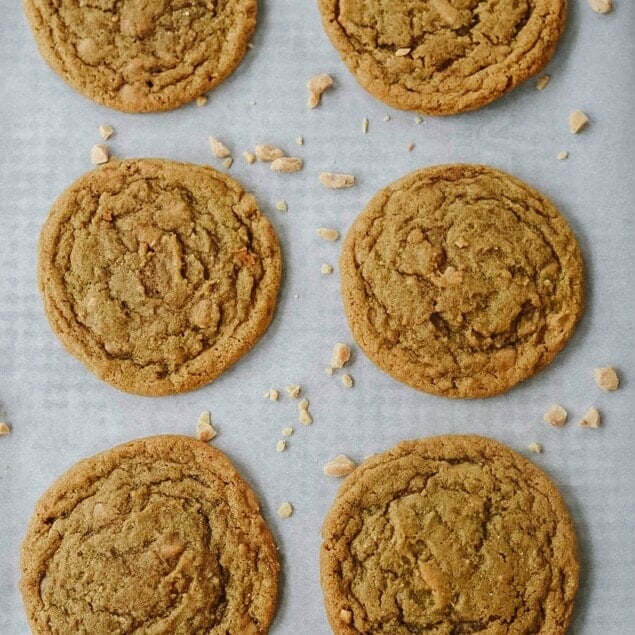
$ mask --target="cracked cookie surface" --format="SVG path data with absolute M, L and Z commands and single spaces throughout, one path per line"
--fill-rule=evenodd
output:
M 32 631 L 38 635 L 77 633 L 96 635 L 135 633 L 204 633 L 212 635 L 235 633 L 258 635 L 267 633 L 275 609 L 279 566 L 274 541 L 261 515 L 255 495 L 223 453 L 206 444 L 185 436 L 158 436 L 135 440 L 79 462 L 53 484 L 38 502 L 22 547 L 20 585 Z
M 376 634 L 405 635 L 424 632 L 439 635 L 478 633 L 490 635 L 563 635 L 571 618 L 579 574 L 575 531 L 558 489 L 539 468 L 502 444 L 479 436 L 443 436 L 403 442 L 388 452 L 370 458 L 345 479 L 322 528 L 321 577 L 327 614 L 335 635 Z
M 362 86 L 375 97 L 394 107 L 432 115 L 443 115 L 476 109 L 500 97 L 526 79 L 543 69 L 552 56 L 565 25 L 567 5 L 566 0 L 399 0 L 319 0 L 324 28 L 343 60 Z
M 99 103 L 127 112 L 168 111 L 194 99 L 218 85 L 238 66 L 244 55 L 256 22 L 257 0 L 56 0 L 24 0 L 24 7 L 39 50 L 51 67 L 79 92 Z
M 161 160 L 143 159 L 109 163 L 81 177 L 62 194 L 54 204 L 39 239 L 39 283 L 49 321 L 67 349 L 99 377 L 124 391 L 153 396 L 193 390 L 213 380 L 254 345 L 268 327 L 273 315 L 281 273 L 281 257 L 276 232 L 257 206 L 256 200 L 233 179 L 210 168 Z
M 410 174 L 380 191 L 354 222 L 345 240 L 341 255 L 342 293 L 348 321 L 355 340 L 374 363 L 397 379 L 425 392 L 451 397 L 472 398 L 498 394 L 534 374 L 550 362 L 570 338 L 583 309 L 583 265 L 576 239 L 563 217 L 548 199 L 520 180 L 485 165 L 459 165 L 434 166 Z

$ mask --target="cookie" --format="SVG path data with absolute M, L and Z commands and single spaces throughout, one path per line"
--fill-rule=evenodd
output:
M 36 505 L 21 552 L 21 589 L 31 630 L 38 635 L 57 633 L 88 633 L 95 635 L 133 633 L 206 633 L 218 635 L 237 633 L 256 635 L 267 633 L 275 610 L 279 564 L 272 535 L 261 516 L 256 496 L 223 453 L 201 442 L 183 436 L 155 436 L 126 443 L 78 463 L 52 485 Z
M 401 443 L 390 451 L 370 458 L 345 480 L 324 523 L 321 556 L 321 578 L 327 614 L 335 635 L 373 634 L 402 635 L 427 632 L 440 634 L 478 633 L 491 635 L 539 633 L 543 635 L 563 635 L 570 621 L 578 584 L 579 568 L 574 527 L 557 488 L 540 469 L 500 443 L 479 436 L 443 436 Z
M 430 115 L 446 115 L 476 109 L 497 99 L 545 67 L 552 56 L 566 23 L 567 0 L 410 0 L 405 3 L 380 0 L 319 0 L 324 29 L 345 63 L 361 85 L 376 98 L 394 107 Z
M 551 202 L 530 186 L 500 171 L 481 165 L 444 165 L 415 171 L 380 191 L 354 222 L 344 242 L 341 257 L 342 292 L 347 319 L 355 340 L 372 361 L 395 378 L 425 392 L 450 397 L 471 398 L 495 395 L 531 376 L 550 362 L 570 338 L 583 309 L 583 267 L 580 251 L 571 229 Z
M 231 74 L 243 58 L 256 23 L 257 0 L 228 0 L 219 3 L 206 0 L 132 0 L 89 2 L 73 0 L 24 0 L 24 8 L 40 52 L 51 67 L 76 90 L 98 103 L 126 112 L 142 112 L 170 110 L 194 99 L 218 85 Z
M 149 396 L 165 395 L 195 389 L 213 380 L 254 345 L 272 320 L 281 273 L 281 255 L 275 230 L 259 209 L 255 199 L 233 179 L 210 168 L 161 160 L 143 159 L 109 163 L 81 177 L 57 199 L 42 230 L 39 245 L 39 283 L 49 321 L 65 347 L 99 377 L 121 390 Z

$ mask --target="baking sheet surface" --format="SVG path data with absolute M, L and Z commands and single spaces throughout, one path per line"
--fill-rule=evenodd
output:
M 571 633 L 578 635 L 635 633 L 635 499 L 633 495 L 635 443 L 633 378 L 635 358 L 633 259 L 635 181 L 633 173 L 635 70 L 635 2 L 616 0 L 613 14 L 596 15 L 584 0 L 571 0 L 568 31 L 547 71 L 553 78 L 545 91 L 536 91 L 534 79 L 490 106 L 471 114 L 416 122 L 413 114 L 390 109 L 366 94 L 347 71 L 322 31 L 314 0 L 262 0 L 254 46 L 236 73 L 211 94 L 207 106 L 189 105 L 167 114 L 127 115 L 98 106 L 71 90 L 39 57 L 19 2 L 3 2 L 1 23 L 0 128 L 0 419 L 12 423 L 11 436 L 0 439 L 0 634 L 29 633 L 19 593 L 18 551 L 35 501 L 53 480 L 78 460 L 135 437 L 161 433 L 192 434 L 199 411 L 209 409 L 219 430 L 216 445 L 226 451 L 256 490 L 280 548 L 283 569 L 274 634 L 330 633 L 322 607 L 317 560 L 320 525 L 340 483 L 322 476 L 322 464 L 342 451 L 359 460 L 405 439 L 443 433 L 480 433 L 502 441 L 526 455 L 529 442 L 542 442 L 545 454 L 531 456 L 559 485 L 574 518 L 580 541 L 582 579 Z M 221 166 L 210 154 L 206 137 L 217 135 L 233 149 L 236 161 L 229 172 L 254 193 L 281 236 L 285 267 L 279 303 L 272 326 L 257 347 L 216 382 L 196 392 L 168 398 L 150 399 L 124 394 L 99 381 L 63 349 L 47 324 L 36 286 L 36 245 L 40 227 L 55 197 L 90 166 L 90 149 L 103 122 L 117 129 L 109 145 L 116 157 L 159 157 Z M 501 396 L 481 401 L 451 401 L 416 392 L 384 375 L 356 349 L 349 372 L 356 378 L 352 391 L 324 373 L 334 342 L 351 342 L 339 297 L 338 244 L 320 241 L 315 230 L 323 225 L 345 231 L 376 190 L 415 168 L 445 162 L 483 162 L 511 172 L 549 195 L 569 220 L 583 249 L 588 280 L 588 307 L 575 336 L 548 370 Z M 306 161 L 299 174 L 275 175 L 266 164 L 246 165 L 240 153 L 262 142 L 276 143 Z M 306 109 L 305 81 L 320 72 L 331 72 L 336 84 L 316 110 Z M 316 422 L 309 428 L 297 424 L 296 404 L 282 390 L 289 383 L 302 384 Z M 345 191 L 325 191 L 316 177 L 323 170 L 349 172 L 357 177 L 357 186 Z M 593 367 L 614 364 L 623 380 L 616 393 L 603 393 L 593 384 Z M 559 402 L 570 412 L 570 422 L 560 430 L 542 424 L 543 411 Z M 602 410 L 604 426 L 598 431 L 581 429 L 576 422 L 592 404 Z M 590 127 L 575 137 L 568 132 L 568 112 L 580 108 L 590 116 Z M 295 425 L 287 453 L 274 452 L 282 426 Z M 279 519 L 274 510 L 286 499 L 296 508 L 291 519 Z M 279 403 L 265 401 L 262 394 L 273 386 L 284 393 Z M 336 265 L 332 277 L 319 274 L 322 262 Z M 286 215 L 275 210 L 280 198 L 289 203 Z M 361 132 L 362 117 L 370 119 L 368 134 Z M 562 149 L 571 153 L 567 161 L 555 160 Z

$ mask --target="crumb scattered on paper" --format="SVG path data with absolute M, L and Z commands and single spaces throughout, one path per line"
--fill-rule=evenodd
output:
M 553 404 L 549 409 L 544 415 L 542 420 L 547 423 L 556 427 L 561 427 L 566 423 L 567 417 L 567 411 L 561 406 L 557 404 Z

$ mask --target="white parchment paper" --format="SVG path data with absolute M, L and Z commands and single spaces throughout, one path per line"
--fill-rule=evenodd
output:
M 596 15 L 585 0 L 571 0 L 568 30 L 547 72 L 553 77 L 545 91 L 536 91 L 534 79 L 499 101 L 475 113 L 415 123 L 414 115 L 388 108 L 364 92 L 348 72 L 323 33 L 315 0 L 262 0 L 254 45 L 237 72 L 212 94 L 205 108 L 189 105 L 168 114 L 126 115 L 98 106 L 71 90 L 39 57 L 19 2 L 4 0 L 0 22 L 0 418 L 12 423 L 12 435 L 0 440 L 0 634 L 29 633 L 19 592 L 19 547 L 36 499 L 59 475 L 78 460 L 135 437 L 161 433 L 192 433 L 200 410 L 209 409 L 220 432 L 215 443 L 230 456 L 256 490 L 280 548 L 283 570 L 273 634 L 330 633 L 322 606 L 318 566 L 321 523 L 340 483 L 322 476 L 322 463 L 342 451 L 359 460 L 404 439 L 449 432 L 486 434 L 525 454 L 532 441 L 543 443 L 545 454 L 531 456 L 558 484 L 573 515 L 579 535 L 582 579 L 571 633 L 586 635 L 635 633 L 634 375 L 635 371 L 634 214 L 635 2 L 616 0 L 613 14 Z M 197 392 L 154 400 L 121 393 L 98 380 L 64 350 L 48 326 L 36 287 L 36 246 L 39 230 L 54 198 L 90 166 L 89 157 L 101 123 L 111 123 L 117 131 L 109 146 L 117 157 L 160 157 L 221 166 L 209 153 L 207 135 L 217 135 L 232 148 L 236 161 L 230 172 L 255 194 L 280 235 L 284 254 L 284 277 L 274 323 L 258 346 L 220 379 Z M 550 196 L 571 223 L 583 249 L 588 279 L 588 307 L 574 338 L 548 370 L 501 396 L 481 401 L 452 401 L 416 392 L 386 376 L 356 350 L 350 369 L 356 386 L 350 391 L 324 373 L 334 342 L 351 342 L 339 297 L 338 244 L 320 241 L 315 230 L 322 225 L 345 231 L 377 189 L 418 167 L 446 162 L 484 162 L 511 172 Z M 264 164 L 246 165 L 240 154 L 260 142 L 275 143 L 306 160 L 303 172 L 277 176 Z M 296 404 L 284 394 L 278 404 L 263 400 L 264 391 L 291 383 L 303 385 L 315 422 L 310 428 L 298 425 Z M 319 72 L 331 72 L 336 84 L 316 110 L 306 110 L 305 81 Z M 344 191 L 327 191 L 319 185 L 317 175 L 322 169 L 356 174 L 358 186 Z M 617 393 L 602 393 L 593 383 L 592 368 L 610 364 L 619 369 L 623 381 Z M 561 430 L 542 424 L 542 413 L 554 402 L 570 411 L 570 422 Z M 598 431 L 581 429 L 576 422 L 593 403 L 603 412 L 603 427 Z M 568 132 L 568 112 L 580 108 L 590 116 L 589 128 L 574 137 Z M 274 452 L 282 426 L 295 425 L 286 453 Z M 286 499 L 296 508 L 291 519 L 279 519 L 274 510 Z M 319 274 L 322 262 L 336 265 L 332 277 Z M 280 198 L 289 202 L 286 215 L 274 209 Z M 360 131 L 363 116 L 370 120 L 368 135 Z M 571 153 L 567 161 L 555 160 L 562 149 Z M 302 148 L 294 142 L 299 134 L 306 140 Z

